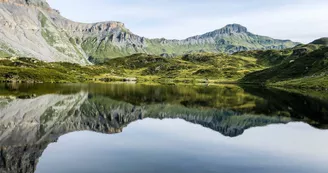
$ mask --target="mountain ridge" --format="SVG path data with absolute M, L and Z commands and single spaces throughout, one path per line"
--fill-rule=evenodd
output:
M 57 61 L 63 61 L 84 64 L 90 64 L 90 62 L 101 61 L 106 58 L 113 58 L 126 56 L 137 53 L 143 53 L 159 55 L 164 54 L 175 54 L 179 55 L 186 54 L 193 52 L 219 52 L 232 53 L 245 50 L 270 49 L 282 49 L 294 46 L 298 44 L 288 40 L 279 40 L 264 36 L 255 35 L 249 32 L 246 27 L 236 24 L 231 24 L 219 29 L 200 35 L 190 37 L 182 40 L 158 38 L 156 39 L 151 39 L 136 35 L 125 27 L 124 23 L 116 21 L 112 21 L 92 23 L 83 23 L 72 21 L 60 15 L 59 11 L 51 8 L 45 0 L 0 0 L 0 23 L 1 29 L 0 52 L 8 56 L 21 56 L 34 57 L 38 59 L 50 62 Z

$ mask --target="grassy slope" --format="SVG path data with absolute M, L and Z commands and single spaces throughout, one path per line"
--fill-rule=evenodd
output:
M 0 58 L 3 58 L 11 56 L 10 55 L 10 54 L 7 53 L 7 52 L 0 50 Z
M 7 59 L 0 59 L 0 81 L 25 82 L 83 82 L 90 79 L 94 76 L 99 74 L 104 73 L 105 69 L 103 67 L 91 66 L 81 66 L 77 64 L 65 63 L 46 63 L 35 59 L 27 58 L 9 58 L 11 59 L 5 58 Z
M 0 80 L 5 81 L 18 81 L 41 82 L 84 82 L 88 80 L 99 80 L 103 81 L 120 80 L 127 78 L 138 78 L 139 81 L 171 81 L 198 82 L 235 81 L 243 77 L 249 73 L 258 70 L 263 69 L 263 66 L 257 64 L 255 58 L 248 58 L 223 54 L 218 54 L 201 53 L 186 55 L 174 58 L 166 58 L 144 54 L 137 54 L 126 57 L 106 60 L 104 63 L 92 66 L 81 66 L 76 64 L 66 63 L 46 63 L 34 59 L 24 58 L 0 59 Z
M 222 54 L 199 53 L 197 54 L 190 54 L 173 58 L 166 58 L 143 54 L 137 54 L 127 57 L 106 60 L 105 65 L 119 73 L 120 75 L 132 77 L 155 78 L 166 78 L 187 80 L 202 79 L 228 81 L 234 81 L 241 78 L 246 74 L 258 70 L 262 69 L 264 68 L 256 63 L 256 59 Z
M 257 59 L 257 63 L 262 65 L 270 67 L 271 66 L 277 65 L 281 63 L 285 60 L 290 56 L 292 55 L 293 51 L 292 47 L 288 49 L 280 50 L 258 50 L 246 51 L 238 52 L 233 55 L 236 55 L 246 57 L 252 57 Z
M 282 58 L 277 58 L 279 61 L 273 60 L 277 63 L 273 67 L 246 75 L 240 82 L 247 83 L 264 83 L 268 85 L 281 86 L 291 87 L 308 88 L 320 88 L 320 89 L 328 87 L 328 48 L 322 44 L 313 44 L 301 45 L 293 48 L 293 53 L 290 55 L 282 56 Z M 266 50 L 263 54 L 267 54 Z M 254 57 L 254 53 L 250 55 Z M 315 43 L 319 40 L 317 40 L 314 43 Z
M 2 43 L 0 43 L 0 58 L 4 58 L 12 56 L 16 54 L 16 52 L 7 45 Z

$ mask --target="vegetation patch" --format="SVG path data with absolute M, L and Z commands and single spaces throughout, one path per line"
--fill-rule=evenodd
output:
M 302 45 L 296 46 L 293 50 L 292 54 L 283 59 L 280 64 L 273 66 L 273 67 L 251 73 L 245 76 L 240 82 L 245 83 L 252 83 L 279 86 L 294 87 L 324 89 L 328 88 L 328 47 L 323 45 L 313 44 L 309 44 L 307 45 Z

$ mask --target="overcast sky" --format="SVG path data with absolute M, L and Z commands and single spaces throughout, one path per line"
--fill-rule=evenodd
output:
M 59 10 L 63 16 L 75 21 L 87 23 L 105 21 L 122 21 L 130 31 L 141 36 L 152 38 L 156 38 L 183 39 L 190 36 L 202 34 L 225 26 L 226 24 L 237 23 L 247 27 L 249 31 L 256 34 L 269 36 L 274 38 L 285 39 L 306 43 L 321 37 L 328 37 L 328 0 L 236 0 L 232 1 L 228 0 L 91 0 L 48 0 L 49 4 L 54 8 Z

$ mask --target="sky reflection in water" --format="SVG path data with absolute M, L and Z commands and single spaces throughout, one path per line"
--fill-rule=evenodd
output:
M 328 141 L 328 135 L 326 131 L 318 130 L 304 123 L 290 123 L 286 125 L 271 125 L 264 127 L 253 128 L 246 131 L 243 135 L 233 138 L 226 137 L 212 130 L 177 119 L 156 120 L 152 119 L 146 119 L 140 121 L 134 122 L 124 129 L 123 133 L 108 135 L 85 131 L 71 133 L 61 137 L 57 143 L 50 144 L 43 154 L 38 165 L 36 173 L 55 173 L 59 172 L 64 173 L 79 172 L 83 173 L 92 172 L 102 173 L 109 172 L 164 172 L 228 172 L 235 173 L 240 172 L 265 173 L 289 173 L 293 172 L 304 173 L 310 172 L 321 173 L 325 173 L 328 168 L 326 164 L 328 160 L 328 150 L 325 148 Z

